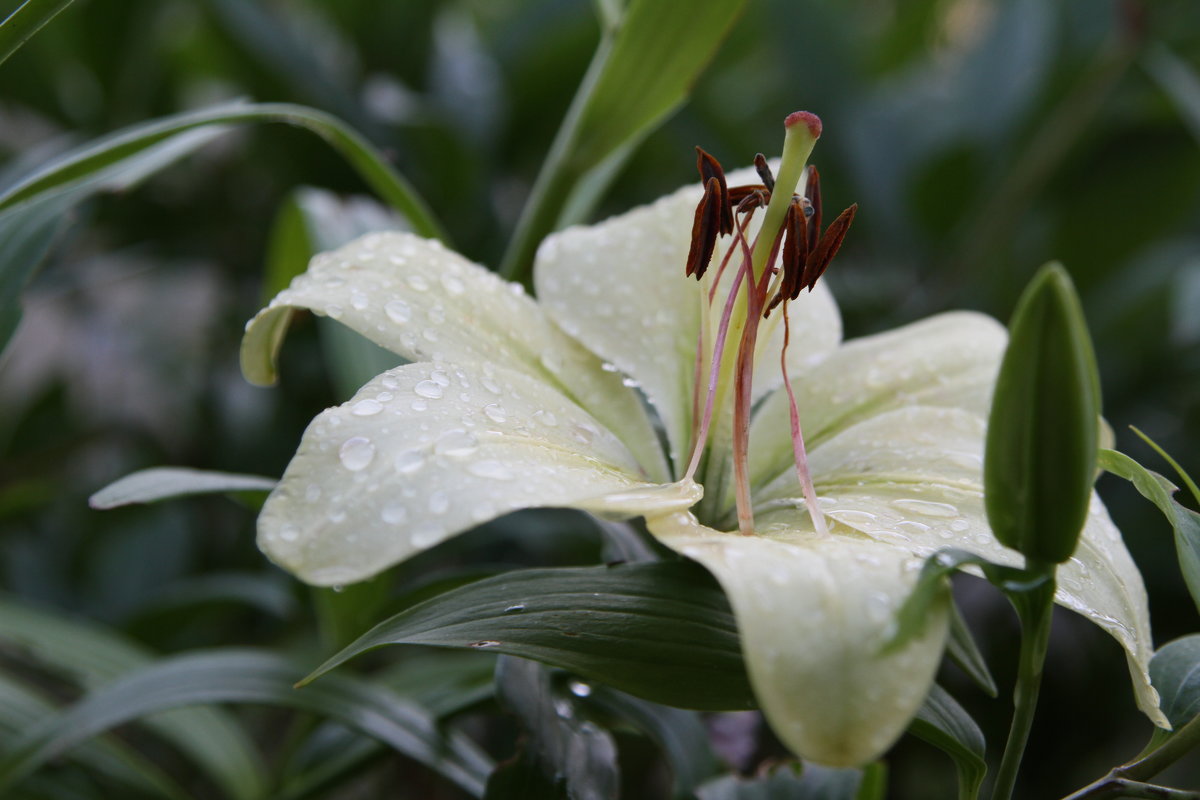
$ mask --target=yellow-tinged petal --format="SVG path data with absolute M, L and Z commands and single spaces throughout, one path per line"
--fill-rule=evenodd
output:
M 991 533 L 983 506 L 982 469 L 984 418 L 958 409 L 915 407 L 892 411 L 863 421 L 830 438 L 809 452 L 809 461 L 824 513 L 836 530 L 862 533 L 882 544 L 902 548 L 923 559 L 943 547 L 961 548 L 1002 564 L 1023 566 L 1023 556 L 1001 545 Z M 1056 602 L 1086 617 L 1111 634 L 1126 651 L 1138 706 L 1157 726 L 1166 724 L 1147 670 L 1153 649 L 1146 592 L 1139 572 L 1098 497 L 1093 495 L 1090 513 L 1076 553 L 1058 568 Z M 794 476 L 783 476 L 755 498 L 762 503 L 758 524 L 768 529 L 777 525 L 811 530 L 811 523 L 800 499 Z
M 502 368 L 421 363 L 402 366 L 374 378 L 348 403 L 321 413 L 307 428 L 299 449 L 259 516 L 259 546 L 276 562 L 310 584 L 331 585 L 360 581 L 457 533 L 512 510 L 540 506 L 575 506 L 630 516 L 689 507 L 697 498 L 698 486 L 650 484 L 640 477 L 638 464 L 622 442 L 587 412 L 549 386 L 520 372 Z
M 692 385 L 701 312 L 702 284 L 684 278 L 693 214 L 702 192 L 699 186 L 682 189 L 655 202 L 594 225 L 573 227 L 549 236 L 539 250 L 535 266 L 535 283 L 540 303 L 565 330 L 639 384 L 664 421 L 677 470 L 681 458 L 686 458 L 692 411 Z M 835 347 L 841 338 L 841 321 L 834 299 L 822 283 L 788 306 L 794 343 L 788 357 L 797 367 Z M 772 331 L 761 338 L 760 361 L 764 366 L 754 380 L 756 396 L 779 385 L 778 354 L 783 340 L 777 313 L 769 321 Z M 728 175 L 730 185 L 760 182 L 754 170 L 742 170 Z M 717 243 L 713 272 L 733 239 L 726 237 Z M 711 318 L 714 331 L 723 298 L 719 293 Z M 736 259 L 727 272 L 727 281 L 736 273 Z
M 604 370 L 599 359 L 560 329 L 519 285 L 509 283 L 434 241 L 403 232 L 369 234 L 339 249 L 313 258 L 307 271 L 298 277 L 248 324 L 242 347 L 242 369 L 251 382 L 266 384 L 275 381 L 275 358 L 294 308 L 305 309 L 334 318 L 407 361 L 450 361 L 461 365 L 488 364 L 522 372 L 559 390 L 581 405 L 626 442 L 650 480 L 667 480 L 667 466 L 638 394 L 622 384 L 621 377 Z
M 913 587 L 920 564 L 907 551 L 872 541 L 858 534 L 818 536 L 809 531 L 778 527 L 753 536 L 719 532 L 699 524 L 686 512 L 648 520 L 650 529 L 664 544 L 704 565 L 721 582 L 736 615 L 751 683 L 772 729 L 789 748 L 806 759 L 833 766 L 859 766 L 877 758 L 902 734 L 927 694 L 942 654 L 948 619 L 945 607 L 938 608 L 921 635 L 896 653 L 880 654 L 894 623 L 895 613 Z

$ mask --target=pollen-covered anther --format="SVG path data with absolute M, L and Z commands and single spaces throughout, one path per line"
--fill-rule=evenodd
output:
M 701 279 L 711 260 L 718 236 L 731 234 L 734 229 L 733 203 L 723 169 L 716 159 L 697 146 L 697 166 L 704 188 L 704 193 L 696 209 L 693 225 L 691 241 L 686 267 L 686 276 Z
M 795 300 L 803 289 L 812 290 L 839 250 L 857 211 L 857 204 L 853 204 L 839 215 L 821 235 L 819 230 L 820 218 L 820 199 L 819 188 L 814 189 L 817 179 L 815 168 L 810 168 L 810 182 L 805 197 L 794 196 L 785 218 L 781 268 L 784 273 L 777 292 L 764 309 L 763 316 L 767 317 L 775 307 L 786 300 Z

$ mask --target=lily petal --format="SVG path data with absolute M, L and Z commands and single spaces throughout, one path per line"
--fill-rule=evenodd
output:
M 465 366 L 482 362 L 523 372 L 553 386 L 584 407 L 628 443 L 649 478 L 665 481 L 668 469 L 640 399 L 617 376 L 603 370 L 598 358 L 562 332 L 521 288 L 472 263 L 437 242 L 404 232 L 367 234 L 337 250 L 314 256 L 307 271 L 299 276 L 247 325 L 242 347 L 242 370 L 250 381 L 264 385 L 275 381 L 275 359 L 294 309 L 301 308 L 332 317 L 407 361 L 451 361 Z
M 320 585 L 346 584 L 368 577 L 455 534 L 514 509 L 541 506 L 571 506 L 634 515 L 688 507 L 697 500 L 695 486 L 651 484 L 641 478 L 639 465 L 622 442 L 583 409 L 541 381 L 507 368 L 420 363 L 395 368 L 370 381 L 347 404 L 322 412 L 309 426 L 278 487 L 269 496 L 259 518 L 259 545 L 269 557 L 307 582 Z
M 799 756 L 830 766 L 855 767 L 877 758 L 900 736 L 926 696 L 942 654 L 947 628 L 946 608 L 939 608 L 922 634 L 898 652 L 880 655 L 896 611 L 913 587 L 919 566 L 907 551 L 867 540 L 857 534 L 825 536 L 788 528 L 776 528 L 756 536 L 722 533 L 698 524 L 690 513 L 680 513 L 649 520 L 650 530 L 664 543 L 705 566 L 720 582 L 730 600 L 737 619 L 750 678 L 758 700 L 775 733 Z
M 703 191 L 690 187 L 596 225 L 572 227 L 548 237 L 539 250 L 535 266 L 535 283 L 540 302 L 563 328 L 639 384 L 663 420 L 676 466 L 685 457 L 691 423 L 692 385 L 702 305 L 702 284 L 684 278 L 693 213 Z M 793 340 L 805 343 L 788 354 L 798 365 L 835 347 L 842 337 L 838 308 L 827 288 L 820 284 L 788 307 Z M 776 365 L 783 334 L 776 315 L 769 321 L 776 330 L 762 338 L 761 363 L 772 365 L 755 382 L 756 393 L 763 393 L 779 383 Z M 727 176 L 731 184 L 760 182 L 754 170 L 741 170 Z M 717 243 L 713 264 L 720 261 L 733 239 L 726 237 Z M 733 266 L 727 270 L 727 281 L 736 272 Z
M 988 316 L 970 312 L 945 313 L 887 332 L 847 342 L 820 361 L 794 374 L 792 381 L 808 450 L 814 450 L 830 437 L 864 419 L 892 409 L 915 405 L 965 409 L 985 416 L 1007 337 L 1004 327 Z M 751 427 L 750 470 L 752 485 L 760 486 L 793 468 L 788 399 L 783 391 L 766 398 Z
M 990 531 L 983 506 L 982 471 L 984 418 L 958 409 L 917 407 L 896 410 L 864 421 L 840 433 L 810 452 L 810 464 L 824 513 L 841 531 L 853 530 L 923 558 L 944 547 L 962 548 L 1004 565 L 1022 566 L 1023 556 L 1001 545 Z M 1148 668 L 1153 649 L 1146 592 L 1139 572 L 1099 498 L 1095 494 L 1077 553 L 1059 568 L 1056 602 L 1086 617 L 1112 635 L 1125 649 L 1138 706 L 1157 726 L 1167 723 L 1158 706 L 1158 695 L 1150 683 Z M 811 530 L 808 512 L 795 510 L 804 501 L 784 499 L 800 495 L 797 486 L 788 487 L 785 474 L 760 495 L 766 507 L 758 522 L 766 527 L 776 524 Z

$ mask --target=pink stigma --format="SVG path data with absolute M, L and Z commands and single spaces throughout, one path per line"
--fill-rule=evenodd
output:
M 820 118 L 816 115 L 810 112 L 804 111 L 797 111 L 789 115 L 785 120 L 785 128 L 791 128 L 798 124 L 805 124 L 813 138 L 816 139 L 821 136 L 823 127 Z

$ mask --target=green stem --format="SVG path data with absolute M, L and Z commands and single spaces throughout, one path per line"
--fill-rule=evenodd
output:
M 1101 800 L 1105 798 L 1149 798 L 1153 800 L 1200 800 L 1200 792 L 1178 789 L 1115 777 L 1111 775 L 1071 795 L 1063 800 Z
M 1009 594 L 1017 611 L 1022 630 L 1018 675 L 1014 695 L 1014 714 L 1007 743 L 992 794 L 992 800 L 1010 800 L 1035 714 L 1050 633 L 1055 583 L 1052 570 L 1044 582 L 1029 591 Z

